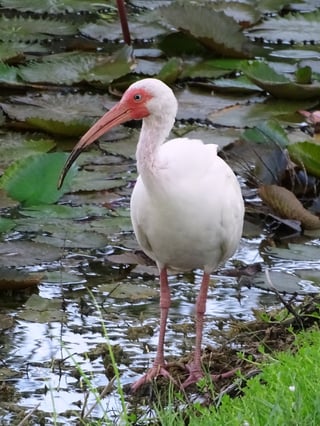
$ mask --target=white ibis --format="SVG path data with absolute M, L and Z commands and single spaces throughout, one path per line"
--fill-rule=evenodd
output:
M 188 377 L 181 387 L 185 388 L 204 376 L 201 364 L 201 348 L 204 318 L 210 274 L 222 263 L 232 256 L 237 248 L 242 233 L 244 208 L 240 187 L 236 177 L 230 168 L 217 154 L 217 144 L 204 144 L 201 140 L 182 138 L 165 141 L 174 123 L 177 110 L 177 101 L 171 89 L 160 80 L 148 78 L 132 84 L 126 91 L 120 101 L 91 127 L 74 148 L 65 165 L 59 181 L 60 187 L 68 170 L 81 151 L 110 129 L 126 121 L 142 119 L 142 127 L 136 151 L 137 167 L 139 175 L 131 197 L 131 216 L 134 232 L 143 251 L 156 262 L 160 275 L 160 327 L 158 347 L 153 365 L 144 376 L 139 379 L 131 386 L 135 391 L 143 384 L 161 375 L 173 380 L 168 370 L 164 356 L 164 348 L 166 325 L 170 301 L 170 293 L 167 276 L 167 267 L 183 271 L 200 268 L 204 271 L 202 281 L 196 304 L 196 335 L 193 361 L 187 365 Z

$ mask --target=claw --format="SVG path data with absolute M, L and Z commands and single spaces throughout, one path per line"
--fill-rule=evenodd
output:
M 202 378 L 207 376 L 203 371 L 196 367 L 191 364 L 186 366 L 187 370 L 189 371 L 189 375 L 187 379 L 182 383 L 181 388 L 182 389 L 184 389 L 193 384 L 195 384 Z M 225 379 L 233 376 L 233 375 L 240 369 L 236 368 L 234 369 L 229 371 L 221 374 L 211 375 L 209 376 L 213 382 L 217 382 L 219 380 Z
M 167 366 L 163 366 L 152 367 L 148 372 L 131 385 L 131 391 L 136 392 L 140 387 L 146 383 L 150 382 L 156 378 L 160 376 L 162 376 L 169 379 L 174 385 L 178 386 L 177 382 L 176 381 L 170 374 L 167 370 Z

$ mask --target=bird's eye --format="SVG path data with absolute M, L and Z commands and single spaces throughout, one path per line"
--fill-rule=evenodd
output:
M 134 101 L 139 102 L 142 100 L 142 95 L 139 93 L 135 93 L 133 97 Z

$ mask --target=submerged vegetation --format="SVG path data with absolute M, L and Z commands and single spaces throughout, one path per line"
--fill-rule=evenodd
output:
M 0 307 L 1 364 L 0 373 L 0 417 L 3 424 L 43 424 L 68 424 L 108 424 L 124 422 L 128 424 L 279 425 L 284 424 L 315 425 L 319 423 L 317 392 L 320 381 L 316 349 L 319 343 L 317 298 L 302 302 L 302 295 L 318 293 L 319 279 L 319 181 L 320 9 L 317 1 L 307 0 L 289 5 L 287 1 L 271 0 L 219 1 L 131 0 L 126 2 L 131 38 L 122 31 L 115 1 L 98 2 L 79 0 L 0 0 L 0 288 L 4 300 Z M 272 290 L 276 294 L 271 303 L 285 304 L 285 309 L 275 313 L 263 311 L 253 324 L 240 322 L 242 313 L 231 319 L 227 307 L 222 320 L 214 316 L 210 339 L 219 343 L 219 349 L 207 346 L 203 359 L 207 369 L 219 373 L 229 366 L 241 368 L 234 386 L 227 381 L 208 386 L 206 382 L 182 396 L 175 388 L 168 395 L 166 383 L 158 383 L 155 391 L 146 387 L 147 397 L 141 394 L 137 401 L 121 392 L 118 380 L 128 372 L 127 380 L 144 370 L 155 323 L 153 312 L 145 303 L 157 298 L 154 265 L 142 255 L 133 239 L 128 209 L 128 201 L 136 175 L 134 156 L 138 125 L 133 123 L 103 137 L 94 149 L 81 155 L 61 190 L 57 191 L 57 180 L 68 151 L 97 118 L 110 108 L 132 82 L 148 76 L 160 78 L 173 87 L 179 102 L 179 111 L 173 135 L 188 136 L 219 145 L 221 154 L 241 178 L 246 207 L 244 249 L 257 251 L 253 257 L 239 256 L 236 273 L 239 283 L 232 300 L 248 299 L 246 289 Z M 29 369 L 44 370 L 35 386 L 39 400 L 48 396 L 47 375 L 55 378 L 49 386 L 53 401 L 64 388 L 60 378 L 65 375 L 70 382 L 76 397 L 69 412 L 54 407 L 48 418 L 44 413 L 49 408 L 32 405 L 28 420 L 24 407 L 30 408 L 29 400 L 14 411 L 18 401 L 23 401 L 22 393 L 14 388 L 22 376 L 15 362 L 23 368 L 29 355 L 29 363 L 24 375 L 30 380 Z M 20 338 L 13 344 L 6 341 L 17 321 L 34 322 L 56 350 L 45 352 L 44 358 L 33 358 L 36 349 L 22 351 Z M 171 281 L 177 293 L 175 303 L 193 303 L 192 291 L 187 285 L 181 297 L 179 281 Z M 171 324 L 184 336 L 182 354 L 188 346 L 188 321 Z M 121 396 L 117 408 L 105 402 L 114 391 L 114 383 Z M 126 329 L 121 348 L 111 342 L 119 329 Z M 65 343 L 64 327 L 70 327 L 76 338 Z M 234 274 L 229 265 L 220 272 L 219 280 Z M 93 333 L 110 344 L 90 344 Z M 171 355 L 172 361 L 186 363 L 187 356 Z M 176 365 L 173 372 L 180 380 L 182 372 Z M 226 284 L 222 283 L 215 294 L 225 291 Z M 264 371 L 250 381 L 251 372 Z M 95 373 L 85 371 L 96 362 Z M 42 336 L 36 336 L 38 346 L 42 347 Z M 312 333 L 296 334 L 311 327 Z M 277 354 L 281 350 L 290 350 L 292 354 Z M 80 349 L 79 338 L 88 349 Z M 96 299 L 93 304 L 87 285 Z

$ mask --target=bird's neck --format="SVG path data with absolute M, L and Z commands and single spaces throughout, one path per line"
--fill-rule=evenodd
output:
M 159 163 L 159 149 L 167 138 L 174 123 L 174 118 L 151 115 L 143 119 L 142 127 L 136 152 L 137 166 L 138 172 L 144 181 L 150 180 L 156 173 L 157 168 L 162 166 Z

